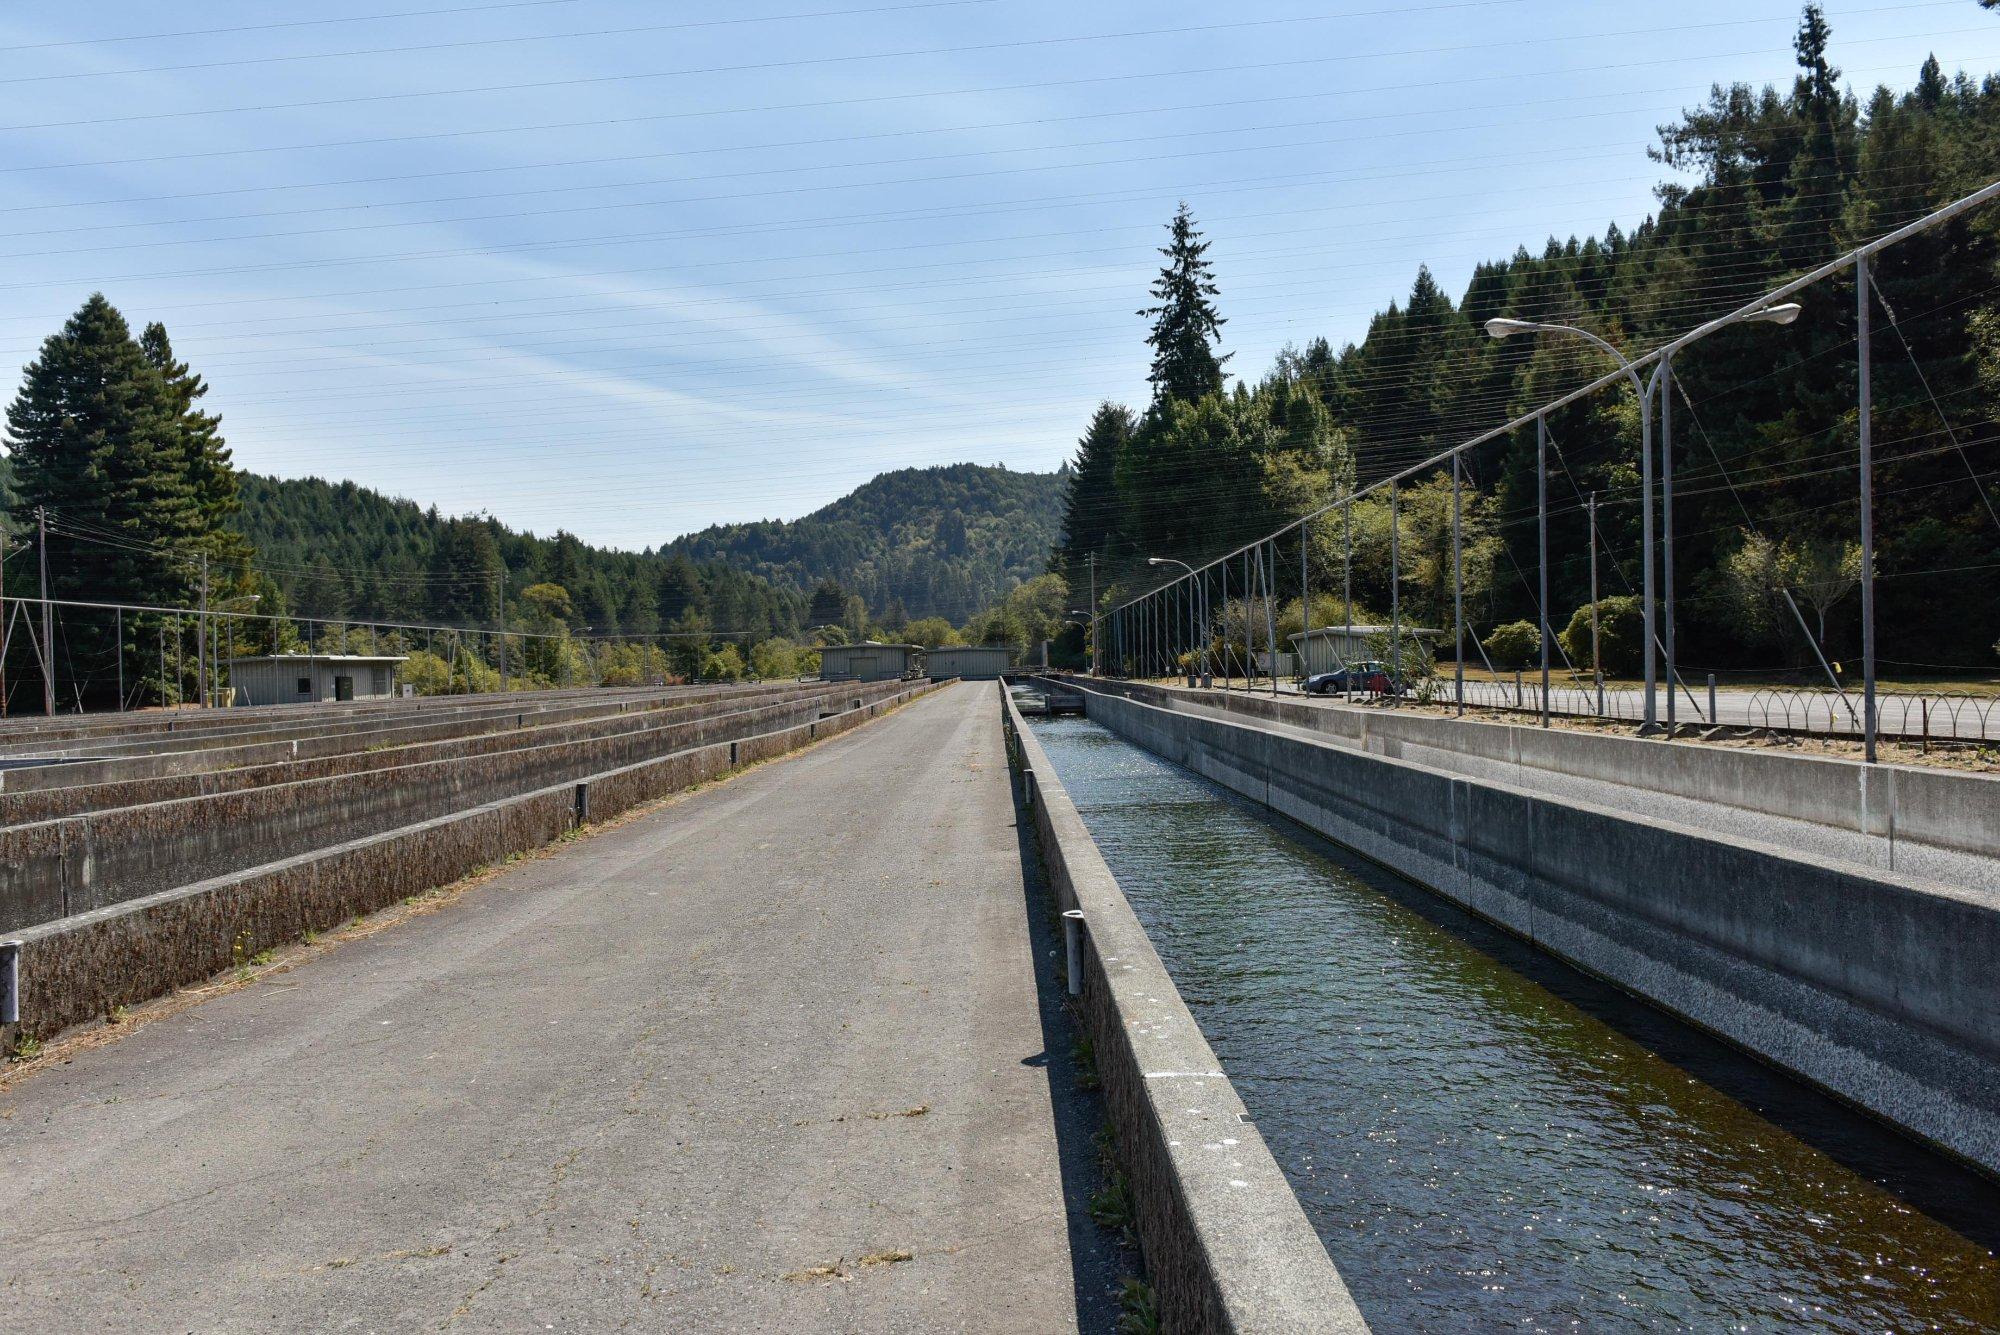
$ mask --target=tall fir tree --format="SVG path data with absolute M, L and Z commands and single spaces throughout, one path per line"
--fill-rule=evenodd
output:
M 1182 202 L 1169 226 L 1170 242 L 1159 251 L 1168 260 L 1149 292 L 1156 304 L 1137 312 L 1153 322 L 1147 341 L 1154 350 L 1149 380 L 1154 387 L 1156 405 L 1172 398 L 1191 403 L 1223 389 L 1223 368 L 1230 356 L 1216 354 L 1224 321 L 1213 302 L 1219 291 L 1206 256 L 1209 245 L 1196 228 L 1188 205 Z
M 188 363 L 176 360 L 166 326 L 154 321 L 146 326 L 139 341 L 148 363 L 159 373 L 171 398 L 178 425 L 181 462 L 196 508 L 192 546 L 227 568 L 235 583 L 247 585 L 252 549 L 233 526 L 241 507 L 239 477 L 221 430 L 221 415 L 204 411 L 200 404 L 210 388 Z

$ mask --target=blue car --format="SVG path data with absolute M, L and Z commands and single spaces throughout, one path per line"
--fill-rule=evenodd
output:
M 1353 663 L 1332 671 L 1314 675 L 1306 680 L 1302 689 L 1306 695 L 1344 695 L 1350 693 L 1376 695 L 1401 694 L 1401 686 L 1392 676 L 1386 663 L 1371 660 Z

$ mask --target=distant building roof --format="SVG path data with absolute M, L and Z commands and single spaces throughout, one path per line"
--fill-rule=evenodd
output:
M 850 644 L 822 646 L 821 653 L 830 650 L 884 648 L 899 649 L 912 652 L 925 652 L 924 645 L 891 643 L 869 640 Z
M 1344 626 L 1318 627 L 1309 632 L 1294 633 L 1287 637 L 1294 642 L 1310 637 L 1315 639 L 1334 636 L 1389 634 L 1393 632 L 1390 626 L 1356 624 L 1351 627 Z M 1442 636 L 1442 631 L 1437 629 L 1403 625 L 1400 629 L 1401 634 L 1419 636 Z
M 334 663 L 387 664 L 407 662 L 407 655 L 316 654 L 298 653 L 235 656 L 223 660 L 231 664 L 274 663 Z

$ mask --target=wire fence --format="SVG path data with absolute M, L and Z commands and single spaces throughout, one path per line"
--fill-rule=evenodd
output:
M 750 641 L 755 632 L 721 631 L 600 634 L 438 625 L 350 618 L 322 618 L 219 607 L 191 607 L 0 595 L 0 716 L 118 711 L 146 706 L 222 706 L 238 700 L 230 681 L 232 660 L 278 655 L 301 662 L 314 686 L 299 699 L 320 698 L 319 667 L 345 657 L 403 658 L 420 651 L 434 659 L 443 680 L 425 684 L 432 693 L 468 694 L 495 689 L 661 684 L 684 675 L 679 659 L 692 644 L 705 650 L 713 640 Z
M 1863 738 L 1863 699 L 1860 692 L 1789 687 L 1687 691 L 1677 724 L 1682 727 L 1737 729 L 1847 739 Z M 1897 690 L 1877 692 L 1877 737 L 1920 743 L 2000 743 L 2000 696 L 1964 691 L 1920 692 Z M 1635 723 L 1644 721 L 1643 691 L 1608 687 L 1601 695 L 1592 684 L 1552 684 L 1547 695 L 1549 714 L 1566 718 L 1596 718 Z M 1478 680 L 1464 683 L 1467 707 L 1539 716 L 1544 706 L 1540 682 L 1525 675 L 1513 682 Z M 1450 701 L 1454 686 L 1442 693 Z
M 1984 563 L 1882 573 L 1876 558 L 1876 509 L 1882 496 L 1921 512 L 1928 498 L 1879 485 L 1875 436 L 1874 319 L 1886 314 L 1891 349 L 1908 358 L 1916 389 L 1888 409 L 1932 416 L 1933 427 L 1900 435 L 1889 463 L 1935 458 L 1964 473 L 1925 479 L 1917 491 L 1972 483 L 1997 531 L 2000 518 L 1968 447 L 1996 441 L 1963 438 L 1924 370 L 1912 316 L 1893 307 L 1873 273 L 1878 256 L 2000 198 L 1997 180 L 1634 357 L 1581 327 L 1502 318 L 1486 324 L 1495 339 L 1522 333 L 1588 341 L 1617 365 L 1616 369 L 1202 564 L 1155 558 L 1184 572 L 1095 614 L 1090 624 L 1094 667 L 1114 675 L 1216 674 L 1247 689 L 1281 690 L 1288 642 L 1310 673 L 1371 662 L 1406 683 L 1433 679 L 1433 651 L 1448 648 L 1452 675 L 1425 692 L 1455 705 L 1630 720 L 1647 732 L 1696 723 L 1859 738 L 1872 762 L 1878 738 L 1993 741 L 2000 705 L 1978 692 L 1884 690 L 1878 679 L 1877 594 L 1886 577 L 1929 591 L 1954 578 L 1994 596 L 1994 568 Z M 1769 581 L 1771 633 L 1811 649 L 1811 675 L 1825 676 L 1827 688 L 1688 689 L 1677 653 L 1676 543 L 1715 542 L 1716 516 L 1699 532 L 1675 520 L 1674 499 L 1725 498 L 1737 508 L 1723 517 L 1749 541 L 1767 541 L 1743 493 L 1782 482 L 1803 490 L 1786 504 L 1793 519 L 1853 508 L 1854 572 Z M 1827 397 L 1824 430 L 1786 423 L 1791 452 L 1781 470 L 1754 459 L 1730 468 L 1703 420 L 1738 407 L 1695 400 L 1675 373 L 1675 357 L 1723 330 L 1750 324 L 1791 325 L 1810 302 L 1820 322 L 1842 318 L 1820 287 L 1832 280 L 1852 289 L 1852 330 L 1851 352 L 1854 395 L 1847 406 Z M 1463 494 L 1470 451 L 1532 431 L 1534 497 L 1527 511 L 1502 518 L 1534 527 L 1531 563 L 1500 542 L 1491 576 L 1532 603 L 1540 662 L 1522 685 L 1464 679 L 1486 656 L 1467 609 Z M 1614 499 L 1632 532 L 1620 540 L 1639 568 L 1634 579 L 1551 421 L 1564 408 L 1627 389 L 1638 407 L 1638 469 Z M 1558 681 L 1601 666 L 1598 611 L 1622 584 L 1642 623 L 1628 629 L 1643 685 L 1600 694 L 1595 685 L 1561 686 Z M 1354 592 L 1357 506 L 1365 502 L 1386 508 L 1387 617 L 1384 624 L 1357 624 Z M 1589 567 L 1588 638 L 1579 644 L 1551 615 L 1550 576 L 1555 561 Z M 1858 588 L 1861 685 L 1849 689 L 1826 647 L 1828 611 Z M 1845 374 L 1824 350 L 1792 372 L 1839 385 Z M 1343 620 L 1314 626 L 1315 593 L 1337 600 Z M 1304 625 L 1281 639 L 1279 607 L 1295 599 Z M 1981 292 L 1949 292 L 1942 309 L 1956 309 Z M 1676 408 L 1686 457 L 1676 476 Z M 1435 629 L 1417 624 L 1420 609 L 1449 623 Z M 1566 546 L 1551 552 L 1552 520 Z M 1421 532 L 1405 514 L 1420 503 Z

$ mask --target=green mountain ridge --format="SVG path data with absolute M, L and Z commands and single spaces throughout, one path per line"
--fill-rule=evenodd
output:
M 893 624 L 897 608 L 911 618 L 939 616 L 961 624 L 1002 599 L 1014 587 L 1041 574 L 1059 532 L 1068 472 L 1036 473 L 967 463 L 884 472 L 845 496 L 797 520 L 717 525 L 674 541 L 664 550 L 703 563 L 723 563 L 787 588 L 809 592 L 821 579 L 832 578 Z

